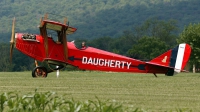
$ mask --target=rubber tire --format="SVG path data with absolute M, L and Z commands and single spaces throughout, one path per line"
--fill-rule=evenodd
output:
M 37 66 L 39 67 L 35 67 L 32 71 L 32 77 L 34 78 L 43 77 L 41 78 L 46 78 L 48 74 L 47 71 L 48 70 L 44 67 Z M 37 73 L 36 75 L 36 70 L 38 70 L 38 68 L 40 73 Z M 41 72 L 42 70 L 45 74 L 46 75 L 42 75 Z
M 169 76 L 173 76 L 174 74 L 174 69 L 173 68 L 169 68 L 166 74 L 164 75 Z

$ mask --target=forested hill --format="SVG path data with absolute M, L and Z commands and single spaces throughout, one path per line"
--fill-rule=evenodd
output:
M 51 13 L 64 16 L 67 16 L 70 24 L 78 29 L 76 33 L 69 38 L 86 38 L 90 39 L 95 38 L 107 36 L 114 37 L 121 35 L 123 31 L 127 30 L 131 30 L 138 25 L 139 25 L 149 18 L 156 17 L 162 20 L 167 20 L 172 19 L 177 20 L 180 29 L 189 24 L 190 23 L 198 23 L 200 16 L 200 0 L 0 0 L 0 42 L 8 42 L 10 38 L 11 26 L 13 17 L 16 17 L 16 32 L 20 32 L 39 33 L 37 26 L 41 17 L 46 13 Z

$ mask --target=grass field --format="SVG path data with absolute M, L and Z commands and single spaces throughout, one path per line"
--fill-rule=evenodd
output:
M 38 89 L 38 92 L 46 92 L 51 91 L 55 92 L 59 95 L 66 95 L 66 98 L 72 99 L 80 101 L 91 100 L 96 100 L 95 95 L 102 101 L 107 100 L 118 102 L 123 104 L 123 106 L 133 108 L 139 108 L 148 111 L 170 111 L 178 109 L 189 111 L 200 111 L 200 74 L 184 73 L 179 74 L 172 77 L 168 77 L 161 74 L 157 78 L 152 74 L 140 74 L 120 73 L 98 72 L 81 71 L 71 72 L 64 71 L 59 73 L 61 74 L 57 79 L 56 72 L 49 74 L 47 78 L 32 78 L 31 72 L 0 72 L 0 93 L 13 91 L 17 92 L 21 95 L 30 93 L 34 93 L 35 89 Z

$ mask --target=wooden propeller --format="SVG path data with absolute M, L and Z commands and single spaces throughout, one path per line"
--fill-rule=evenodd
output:
M 12 31 L 10 43 L 10 62 L 12 62 L 12 58 L 13 50 L 15 42 L 15 16 L 12 23 Z

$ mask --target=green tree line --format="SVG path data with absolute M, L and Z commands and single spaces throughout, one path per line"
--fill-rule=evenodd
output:
M 198 0 L 123 0 L 56 0 L 52 1 L 40 0 L 0 0 L 0 42 L 1 58 L 0 60 L 2 67 L 0 67 L 0 71 L 18 71 L 31 70 L 34 66 L 34 60 L 24 55 L 15 49 L 12 64 L 9 63 L 9 43 L 11 32 L 12 17 L 16 17 L 16 32 L 34 33 L 38 34 L 39 32 L 37 27 L 40 19 L 45 13 L 49 13 L 53 14 L 55 18 L 64 18 L 60 15 L 68 16 L 69 26 L 73 26 L 78 29 L 75 34 L 69 36 L 68 40 L 76 40 L 77 46 L 82 41 L 86 41 L 87 45 L 134 58 L 144 60 L 150 60 L 181 42 L 187 42 L 192 45 L 193 49 L 197 49 L 193 51 L 192 57 L 194 65 L 198 65 L 198 45 L 195 43 L 198 37 L 199 36 L 194 36 L 196 40 L 192 42 L 190 36 L 195 33 L 189 33 L 192 31 L 198 34 L 198 28 L 194 28 L 197 23 L 198 27 L 198 22 L 200 7 L 199 9 L 200 1 Z
M 199 39 L 200 25 L 198 24 L 191 24 L 184 29 L 180 35 L 176 35 L 177 30 L 178 31 L 177 23 L 175 20 L 163 21 L 165 20 L 160 20 L 157 18 L 151 18 L 144 22 L 142 25 L 138 26 L 131 30 L 125 30 L 121 36 L 115 38 L 107 36 L 102 37 L 94 39 L 90 39 L 80 38 L 75 40 L 75 44 L 79 47 L 80 47 L 82 41 L 84 41 L 88 44 L 86 45 L 108 51 L 127 56 L 133 58 L 148 61 L 156 57 L 170 49 L 174 47 L 180 43 L 186 43 L 190 44 L 193 50 L 191 56 L 190 63 L 195 65 L 199 65 L 199 55 L 200 43 L 198 37 Z M 1 50 L 0 56 L 1 56 L 0 60 L 1 64 L 0 71 L 22 71 L 31 70 L 35 67 L 34 62 L 34 60 L 16 50 L 14 50 L 12 62 L 12 65 L 10 62 L 9 52 L 10 48 L 9 43 L 1 43 L 0 46 L 0 52 Z
M 75 34 L 71 36 L 71 40 L 75 38 L 84 38 L 91 39 L 103 37 L 107 36 L 112 37 L 118 37 L 122 35 L 125 30 L 129 30 L 136 26 L 140 25 L 149 18 L 156 17 L 160 19 L 167 20 L 173 19 L 177 21 L 177 26 L 181 29 L 178 33 L 187 25 L 190 23 L 197 23 L 199 17 L 200 7 L 199 9 L 200 1 L 198 0 L 75 0 L 77 1 L 71 0 L 23 0 L 0 0 L 0 42 L 8 42 L 11 32 L 11 28 L 12 18 L 16 16 L 16 31 L 19 32 L 35 33 L 39 33 L 37 26 L 38 26 L 40 18 L 46 13 L 52 13 L 56 16 L 60 15 L 68 17 L 69 24 L 79 29 Z

